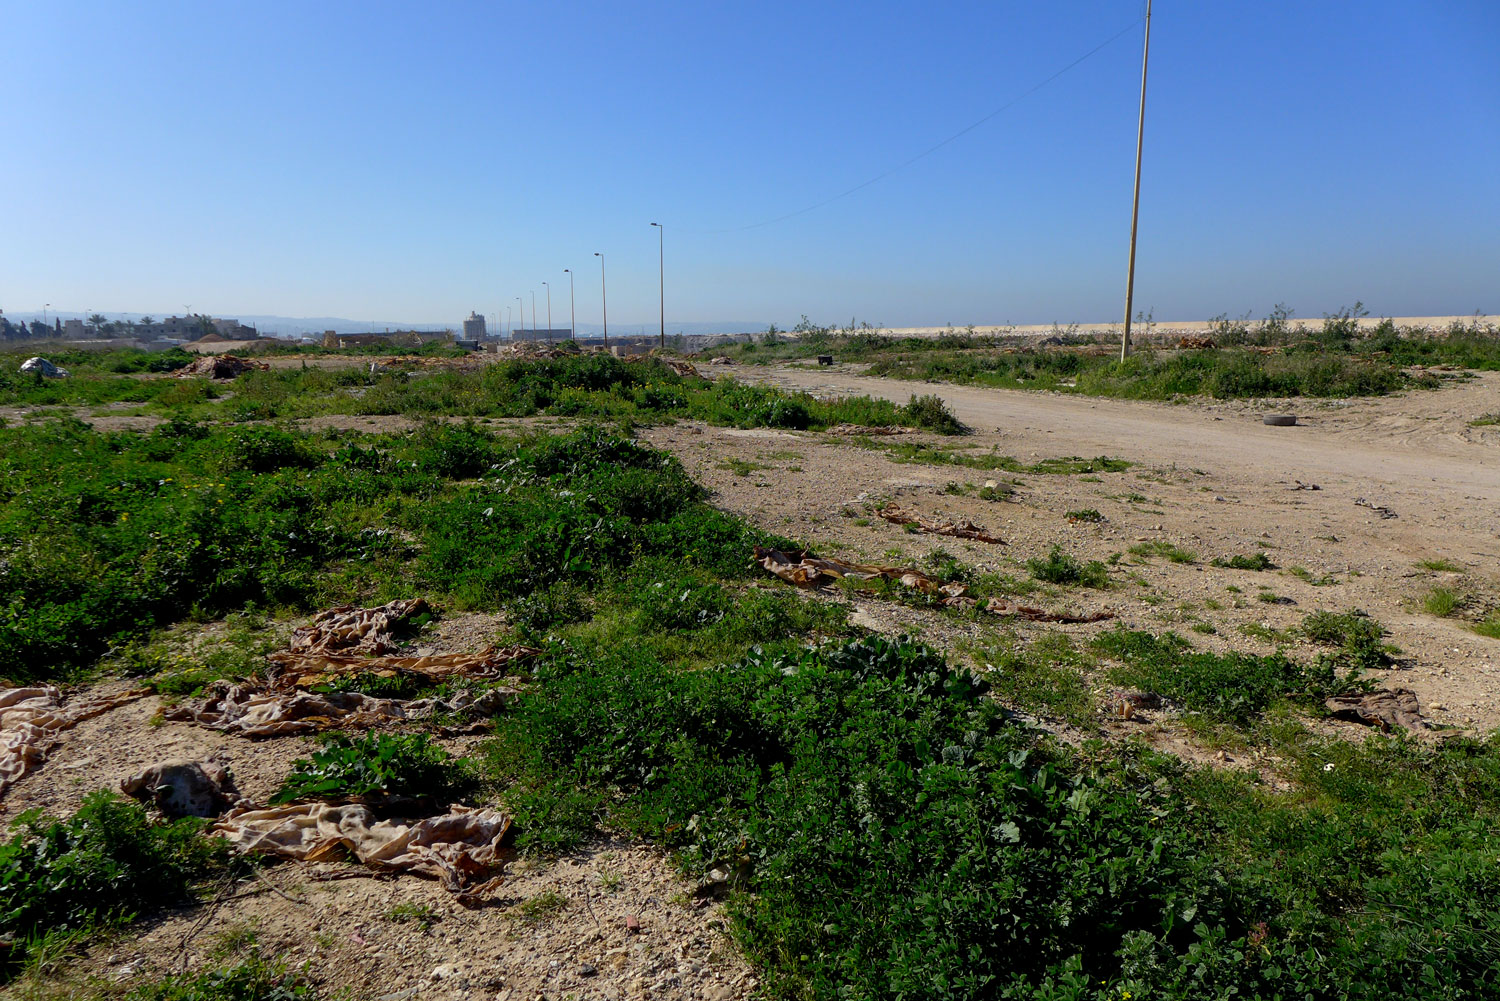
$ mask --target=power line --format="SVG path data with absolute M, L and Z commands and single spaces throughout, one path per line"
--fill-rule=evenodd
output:
M 1123 28 L 1046 78 L 1028 88 L 1004 104 L 932 146 L 877 175 L 821 201 L 771 219 L 743 226 L 699 232 L 714 233 L 742 232 L 775 224 L 819 209 L 872 185 L 927 157 L 988 122 L 1056 80 L 1135 28 L 1143 19 L 1137 18 Z

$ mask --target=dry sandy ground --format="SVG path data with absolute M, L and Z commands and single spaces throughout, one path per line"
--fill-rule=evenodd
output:
M 1003 474 L 959 467 L 893 463 L 884 455 L 826 435 L 681 426 L 648 431 L 643 436 L 682 455 L 693 473 L 718 491 L 716 502 L 774 530 L 812 539 L 821 550 L 878 559 L 899 554 L 915 559 L 939 547 L 967 561 L 1024 576 L 1023 563 L 1059 542 L 1080 557 L 1103 560 L 1145 540 L 1165 540 L 1200 555 L 1192 566 L 1153 559 L 1114 574 L 1125 585 L 1107 592 L 1071 591 L 1058 601 L 1072 610 L 1110 609 L 1127 625 L 1158 630 L 1170 625 L 1208 648 L 1234 647 L 1269 652 L 1271 645 L 1241 632 L 1241 627 L 1289 630 L 1309 611 L 1363 609 L 1384 623 L 1404 653 L 1389 682 L 1414 689 L 1431 717 L 1445 724 L 1483 729 L 1500 726 L 1500 642 L 1475 634 L 1459 619 L 1441 619 L 1421 611 L 1420 601 L 1436 585 L 1469 593 L 1473 614 L 1500 604 L 1500 428 L 1474 428 L 1467 422 L 1500 409 L 1500 374 L 1489 374 L 1432 391 L 1362 401 L 1296 405 L 1304 424 L 1289 429 L 1263 426 L 1261 413 L 1286 409 L 1274 402 L 1158 404 L 874 379 L 838 369 L 730 367 L 727 374 L 827 395 L 870 394 L 904 402 L 912 392 L 937 392 L 977 433 L 961 442 L 976 454 L 993 451 L 1028 462 L 1047 457 L 1110 455 L 1138 464 L 1126 472 L 1083 476 Z M 866 514 L 865 507 L 889 498 L 928 517 L 967 517 L 1009 541 L 1004 548 L 909 532 Z M 996 503 L 946 492 L 948 483 L 981 485 L 990 478 L 1017 483 L 1013 502 Z M 1210 558 L 1265 552 L 1281 569 L 1260 573 L 1209 567 Z M 733 457 L 771 467 L 742 476 L 720 466 Z M 1090 507 L 1107 521 L 1070 524 L 1065 513 Z M 1424 570 L 1417 563 L 1442 559 L 1464 568 L 1462 574 Z M 1256 599 L 1263 588 L 1295 604 L 1269 604 Z M 1355 502 L 1362 499 L 1396 512 L 1390 520 Z M 1184 632 L 1194 621 L 1214 626 L 1213 636 Z M 1317 584 L 1293 575 L 1298 566 Z

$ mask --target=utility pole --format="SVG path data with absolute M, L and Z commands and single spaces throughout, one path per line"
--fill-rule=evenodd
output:
M 525 311 L 524 304 L 521 297 L 516 297 L 517 307 L 517 317 L 520 321 L 524 330 Z M 514 340 L 515 329 L 514 324 L 512 327 L 512 337 Z
M 1143 53 L 1140 106 L 1138 124 L 1138 136 L 1128 270 L 1126 303 L 1121 345 L 1121 362 L 1129 355 L 1131 325 L 1133 312 L 1133 290 L 1135 266 L 1144 121 L 1151 8 L 1151 0 L 1147 0 Z
M 574 276 L 570 269 L 564 269 L 564 273 L 568 273 L 570 278 L 570 339 L 576 341 L 576 305 L 574 289 Z
M 594 252 L 594 256 L 600 257 L 601 267 L 601 297 L 603 321 L 603 337 L 605 350 L 608 351 L 607 308 L 607 297 L 605 277 L 604 255 L 600 252 Z
M 659 236 L 659 277 L 660 315 L 660 334 L 659 345 L 662 350 L 665 346 L 664 299 L 664 227 L 653 221 L 650 226 L 658 228 Z
M 533 331 L 537 330 L 535 295 L 534 290 L 530 290 L 531 302 L 531 309 L 533 324 Z
M 546 290 L 547 312 L 549 322 L 548 326 L 549 336 L 549 343 L 553 340 L 552 329 L 552 317 L 550 303 L 550 284 L 544 281 L 542 284 Z

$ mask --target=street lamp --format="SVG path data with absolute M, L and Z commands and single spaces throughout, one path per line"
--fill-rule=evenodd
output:
M 607 352 L 608 348 L 607 313 L 607 299 L 605 277 L 604 255 L 600 252 L 595 252 L 594 255 L 600 258 L 601 264 L 601 295 L 603 322 L 603 331 L 604 347 Z
M 576 314 L 574 288 L 574 276 L 570 269 L 565 268 L 563 272 L 569 274 L 570 280 L 570 339 L 576 340 Z
M 511 308 L 507 306 L 506 309 L 506 317 L 505 336 L 508 340 L 511 336 L 511 322 L 512 312 Z
M 530 290 L 531 302 L 531 309 L 533 325 L 533 331 L 537 330 L 536 315 L 536 307 L 534 290 Z
M 550 344 L 553 338 L 552 333 L 552 318 L 550 304 L 550 284 L 545 281 L 542 283 L 546 289 L 547 313 L 549 321 L 548 326 L 549 335 L 548 339 Z
M 516 297 L 517 307 L 517 314 L 524 326 L 525 313 L 524 306 L 521 297 Z M 512 335 L 514 339 L 514 327 Z
M 661 314 L 660 339 L 659 343 L 661 348 L 665 348 L 664 295 L 664 227 L 653 221 L 650 226 L 658 228 L 659 234 L 659 291 L 661 306 Z
M 51 303 L 45 303 L 44 306 L 44 327 L 49 326 L 48 311 L 50 308 Z

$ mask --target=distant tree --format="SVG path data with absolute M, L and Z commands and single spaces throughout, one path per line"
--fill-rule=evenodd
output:
M 197 325 L 201 335 L 205 336 L 216 333 L 216 329 L 213 324 L 211 317 L 204 315 L 199 315 Z
M 52 331 L 47 324 L 40 320 L 34 320 L 30 323 L 32 338 L 44 339 L 50 336 Z
M 87 318 L 86 323 L 93 328 L 96 334 L 100 333 L 108 322 L 107 318 L 101 314 L 95 312 Z
M 148 326 L 154 324 L 155 322 L 154 318 L 148 314 L 141 317 L 138 323 L 143 326 Z

